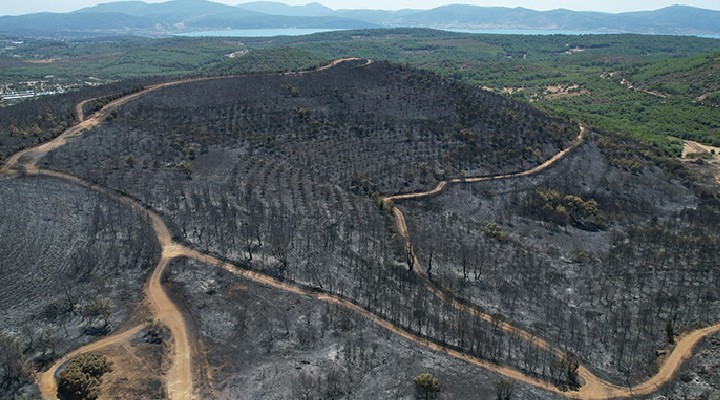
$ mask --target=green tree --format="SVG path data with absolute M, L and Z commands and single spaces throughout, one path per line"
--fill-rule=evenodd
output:
M 440 383 L 438 379 L 431 373 L 422 373 L 414 377 L 413 381 L 415 385 L 417 391 L 419 395 L 421 395 L 423 399 L 427 400 L 433 397 L 436 393 L 440 391 Z
M 78 355 L 70 360 L 67 366 L 60 375 L 58 381 L 58 391 L 65 399 L 72 400 L 96 400 L 100 393 L 99 390 L 103 375 L 111 371 L 112 369 L 111 363 L 102 355 L 90 353 Z

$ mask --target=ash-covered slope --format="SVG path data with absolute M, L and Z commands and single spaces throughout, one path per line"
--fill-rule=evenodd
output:
M 201 81 L 169 88 L 149 95 L 124 107 L 116 119 L 86 138 L 60 151 L 55 160 L 59 160 L 84 146 L 98 147 L 88 154 L 94 164 L 132 155 L 133 159 L 177 165 L 184 161 L 192 165 L 207 162 L 202 156 L 215 148 L 236 149 L 247 155 L 246 160 L 214 158 L 215 163 L 255 162 L 259 160 L 285 165 L 347 188 L 385 193 L 395 193 L 428 187 L 447 177 L 519 171 L 541 163 L 566 146 L 578 133 L 576 126 L 549 117 L 529 106 L 427 73 L 391 64 L 355 62 L 346 62 L 327 70 L 294 75 L 261 75 Z M 123 142 L 108 147 L 107 140 Z M 90 174 L 105 174 L 100 169 Z

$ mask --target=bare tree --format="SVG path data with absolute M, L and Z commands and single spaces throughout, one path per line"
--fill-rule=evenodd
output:
M 0 333 L 0 389 L 7 391 L 17 386 L 26 378 L 27 372 L 24 363 L 24 357 L 19 344 L 15 338 L 4 333 Z
M 514 390 L 514 382 L 510 379 L 506 379 L 502 378 L 495 381 L 497 400 L 511 400 Z

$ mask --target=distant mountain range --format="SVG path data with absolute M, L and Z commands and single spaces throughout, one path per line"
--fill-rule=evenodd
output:
M 448 5 L 429 10 L 405 10 L 395 11 L 373 10 L 333 10 L 318 3 L 311 3 L 304 6 L 293 6 L 281 3 L 264 1 L 245 3 L 233 6 L 202 0 L 173 0 L 162 3 L 145 3 L 141 1 L 125 1 L 106 3 L 68 13 L 42 13 L 0 17 L 0 34 L 52 36 L 126 34 L 168 34 L 203 30 L 284 28 L 351 29 L 390 27 L 410 27 L 443 29 L 516 30 L 545 30 L 620 33 L 720 35 L 720 11 L 709 10 L 677 5 L 654 11 L 635 12 L 615 14 L 595 12 L 577 12 L 563 9 L 548 11 L 538 11 L 522 8 L 482 7 L 467 5 Z

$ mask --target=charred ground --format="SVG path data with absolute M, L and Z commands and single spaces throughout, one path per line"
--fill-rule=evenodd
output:
M 141 298 L 141 287 L 148 272 L 160 256 L 150 228 L 144 219 L 130 210 L 98 194 L 55 179 L 45 178 L 25 178 L 18 180 L 0 179 L 0 194 L 3 200 L 0 204 L 0 249 L 3 255 L 0 271 L 0 306 L 3 310 L 0 319 L 0 331 L 10 335 L 21 351 L 20 363 L 27 360 L 29 364 L 10 385 L 4 378 L 0 398 L 23 389 L 30 382 L 30 370 L 42 368 L 58 356 L 109 332 L 120 328 Z M 99 294 L 112 301 L 112 310 L 107 321 L 85 312 Z
M 503 319 L 536 332 L 558 348 L 576 353 L 584 363 L 620 384 L 634 383 L 653 370 L 651 353 L 663 347 L 669 319 L 676 331 L 717 321 L 715 256 L 707 253 L 704 244 L 716 249 L 717 233 L 711 229 L 717 214 L 715 207 L 641 157 L 629 156 L 628 145 L 608 135 L 592 136 L 589 143 L 574 149 L 566 159 L 535 176 L 449 188 L 437 198 L 395 205 L 406 209 L 416 252 L 426 267 L 433 251 L 433 281 L 497 314 L 492 323 L 471 317 L 428 293 L 417 273 L 407 270 L 407 253 L 390 217 L 392 204 L 380 202 L 380 195 L 428 189 L 447 177 L 512 173 L 536 166 L 566 147 L 579 131 L 575 124 L 548 118 L 531 107 L 426 73 L 394 65 L 353 60 L 322 71 L 303 74 L 246 76 L 189 83 L 154 91 L 120 108 L 98 127 L 49 154 L 41 164 L 117 189 L 161 213 L 179 240 L 233 262 L 312 289 L 339 294 L 401 328 L 425 338 L 566 387 L 575 385 L 554 353 L 532 346 L 517 333 L 498 329 Z M 233 376 L 266 373 L 276 377 L 290 365 L 271 350 L 301 344 L 295 359 L 311 357 L 316 348 L 307 344 L 320 337 L 319 352 L 348 348 L 358 335 L 329 334 L 346 328 L 324 323 L 316 304 L 302 305 L 306 319 L 280 312 L 265 324 L 255 310 L 268 308 L 255 297 L 278 297 L 286 309 L 298 303 L 285 293 L 237 294 L 247 290 L 221 273 L 212 279 L 204 272 L 173 269 L 168 275 L 172 289 L 186 304 L 207 346 L 210 369 L 216 371 L 213 387 L 231 398 L 239 390 Z M 332 365 L 318 359 L 312 379 L 326 384 L 328 373 L 358 374 L 353 365 Z M 247 328 L 257 345 L 243 348 L 232 345 Z M 659 252 L 667 252 L 664 265 L 651 272 L 645 270 Z M 225 351 L 251 356 L 240 365 L 226 358 Z M 293 388 L 309 378 L 300 375 L 291 378 Z M 361 386 L 358 393 L 375 393 L 376 388 Z M 485 260 L 480 274 L 470 268 Z M 558 193 L 541 197 L 537 190 Z M 267 345 L 266 356 L 255 347 Z M 260 396 L 268 388 L 254 387 Z M 334 319 L 336 310 L 325 310 Z
M 671 335 L 715 322 L 720 315 L 717 287 L 719 277 L 715 267 L 718 261 L 718 209 L 697 198 L 691 190 L 646 160 L 637 157 L 635 170 L 611 165 L 607 146 L 624 146 L 616 138 L 596 136 L 544 174 L 510 180 L 451 187 L 435 198 L 402 203 L 423 266 L 431 265 L 436 284 L 448 287 L 457 295 L 525 326 L 552 342 L 581 356 L 590 365 L 614 378 L 617 384 L 637 383 L 656 370 L 658 355 L 670 348 L 667 329 L 672 329 Z M 568 211 L 560 218 L 547 199 L 548 192 L 556 192 L 563 199 L 593 201 L 605 222 L 600 228 L 573 224 L 568 203 L 559 205 Z

